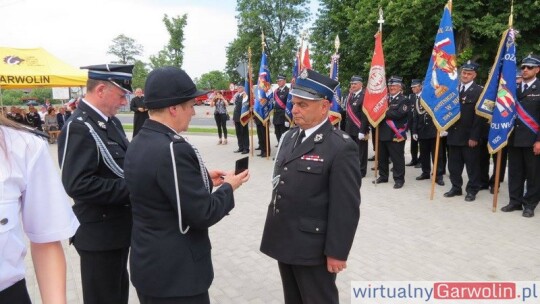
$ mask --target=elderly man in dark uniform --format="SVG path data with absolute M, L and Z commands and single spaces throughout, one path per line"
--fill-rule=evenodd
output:
M 415 179 L 418 180 L 431 179 L 431 166 L 435 159 L 436 137 L 440 135 L 430 115 L 425 110 L 420 101 L 422 90 L 422 80 L 418 79 L 413 79 L 411 82 L 411 88 L 413 92 L 408 98 L 414 103 L 413 123 L 411 127 L 411 132 L 413 139 L 418 141 L 421 155 L 420 159 L 422 171 L 422 174 Z M 443 159 L 444 147 L 440 147 L 439 150 L 438 165 L 435 171 L 433 170 L 436 175 L 436 181 L 439 186 L 444 186 L 443 173 L 444 175 L 444 164 Z
M 250 178 L 247 170 L 237 175 L 219 170 L 208 171 L 197 149 L 184 138 L 180 133 L 187 130 L 194 112 L 195 98 L 208 92 L 198 90 L 186 72 L 176 67 L 163 67 L 154 70 L 148 76 L 145 88 L 146 96 L 145 101 L 150 117 L 144 124 L 138 136 L 134 138 L 126 154 L 125 165 L 125 178 L 132 202 L 133 216 L 133 232 L 130 265 L 132 280 L 141 303 L 210 303 L 208 291 L 213 279 L 213 270 L 211 258 L 211 245 L 207 229 L 218 222 L 234 208 L 235 203 L 233 191 Z M 215 186 L 221 186 L 214 192 Z
M 286 85 L 286 78 L 282 75 L 278 75 L 277 80 L 278 88 L 274 91 L 273 95 L 274 103 L 274 111 L 272 123 L 273 123 L 277 140 L 279 142 L 282 136 L 289 128 L 289 124 L 285 116 L 286 105 L 289 93 L 289 89 Z
M 145 120 L 149 117 L 146 106 L 144 104 L 144 97 L 143 92 L 141 88 L 135 88 L 135 97 L 133 97 L 130 103 L 130 109 L 134 112 L 133 127 L 133 138 L 137 135 Z
M 58 152 L 59 162 L 62 169 L 62 180 L 65 190 L 75 200 L 73 208 L 80 225 L 72 241 L 80 257 L 83 296 L 85 304 L 115 304 L 128 303 L 129 279 L 127 268 L 127 261 L 131 235 L 132 221 L 129 195 L 124 178 L 123 167 L 125 152 L 128 146 L 128 142 L 120 121 L 115 116 L 119 108 L 128 104 L 127 95 L 130 91 L 133 65 L 106 64 L 102 65 L 84 67 L 88 71 L 87 93 L 60 134 L 58 144 Z
M 389 159 L 393 162 L 393 168 L 394 188 L 398 189 L 402 188 L 405 181 L 405 169 L 404 148 L 406 140 L 406 133 L 408 129 L 409 101 L 402 93 L 402 77 L 392 75 L 388 82 L 389 96 L 389 105 L 384 120 L 379 126 L 379 140 L 380 154 L 379 161 L 380 177 L 376 180 L 372 182 L 376 184 L 388 182 L 389 174 Z
M 237 92 L 234 97 L 234 101 L 233 120 L 235 127 L 238 144 L 238 149 L 233 152 L 238 153 L 245 154 L 249 153 L 249 133 L 247 124 L 242 126 L 241 119 L 241 115 L 242 107 L 243 103 L 249 103 L 248 96 L 244 91 L 244 87 L 240 82 L 237 86 Z
M 302 71 L 291 91 L 293 107 L 292 112 L 297 127 L 291 129 L 284 135 L 279 147 L 274 166 L 272 199 L 269 206 L 260 251 L 277 260 L 282 280 L 286 304 L 311 303 L 331 304 L 339 302 L 338 291 L 335 283 L 336 275 L 347 266 L 347 258 L 353 242 L 359 218 L 361 176 L 358 158 L 358 148 L 350 136 L 340 130 L 335 130 L 327 117 L 333 92 L 340 83 L 306 68 Z
M 460 118 L 448 129 L 447 144 L 449 149 L 448 156 L 448 166 L 452 187 L 448 192 L 444 193 L 444 197 L 452 197 L 462 195 L 462 189 L 463 181 L 462 176 L 464 165 L 469 179 L 466 187 L 466 194 L 465 201 L 474 201 L 477 193 L 480 189 L 480 159 L 483 148 L 478 145 L 482 143 L 483 134 L 487 124 L 486 120 L 475 113 L 476 104 L 482 92 L 483 88 L 474 82 L 479 65 L 469 60 L 461 69 L 459 90 L 460 112 Z
M 363 82 L 362 77 L 355 75 L 351 77 L 350 84 L 350 88 L 345 105 L 346 114 L 346 121 L 347 119 L 345 130 L 358 145 L 359 153 L 359 158 L 362 177 L 366 177 L 367 169 L 368 142 L 366 136 L 369 131 L 369 122 L 366 116 L 362 110 L 362 108 L 365 92 L 363 89 Z
M 534 216 L 534 211 L 540 199 L 540 82 L 537 77 L 540 70 L 540 57 L 534 55 L 530 55 L 522 60 L 521 66 L 523 79 L 517 88 L 517 102 L 516 106 L 518 114 L 515 123 L 514 130 L 508 142 L 508 180 L 510 203 L 506 206 L 502 207 L 501 211 L 505 212 L 509 212 L 517 210 L 523 210 L 522 216 L 529 218 Z
M 414 91 L 421 90 L 421 80 L 420 83 L 420 87 L 418 87 L 418 79 L 413 79 L 411 82 L 411 87 L 412 93 L 407 96 L 409 100 L 409 109 L 410 111 L 408 115 L 408 126 L 411 134 L 410 145 L 411 161 L 405 166 L 412 166 L 416 168 L 421 168 L 421 159 L 419 159 L 419 143 L 418 139 L 413 136 L 413 131 L 412 129 L 414 122 L 416 112 L 416 108 L 420 98 L 420 94 L 419 94 Z M 421 152 L 420 155 L 421 158 Z

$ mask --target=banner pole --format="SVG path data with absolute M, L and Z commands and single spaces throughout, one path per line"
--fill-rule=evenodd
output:
M 430 200 L 433 200 L 434 196 L 435 182 L 436 182 L 437 174 L 438 160 L 440 144 L 440 135 L 438 131 L 437 133 L 436 142 L 434 160 L 432 172 L 431 183 L 431 187 Z
M 270 151 L 269 144 L 270 146 L 269 137 L 269 118 L 265 123 L 265 132 L 266 150 L 266 159 L 269 159 L 269 149 Z
M 497 208 L 498 198 L 499 187 L 500 181 L 499 183 L 502 153 L 502 149 L 497 152 L 496 170 L 495 174 L 494 187 L 493 201 L 492 212 L 496 212 Z
M 377 179 L 378 164 L 379 148 L 379 129 L 378 125 L 375 129 L 375 151 L 374 168 L 374 172 L 375 182 Z M 377 185 L 376 181 L 375 184 L 376 185 Z

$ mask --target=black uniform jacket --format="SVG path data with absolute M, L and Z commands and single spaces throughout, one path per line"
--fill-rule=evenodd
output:
M 393 98 L 389 96 L 389 104 L 388 109 L 385 115 L 385 119 L 383 119 L 379 125 L 379 141 L 398 141 L 396 134 L 388 125 L 386 121 L 387 119 L 391 120 L 395 124 L 396 128 L 400 129 L 405 128 L 405 130 L 403 131 L 407 131 L 409 127 L 408 125 L 409 111 L 410 113 L 409 99 L 400 93 Z M 406 132 L 403 132 L 401 133 L 404 139 L 406 139 Z
M 131 233 L 131 210 L 128 191 L 124 179 L 117 176 L 105 165 L 103 158 L 85 122 L 89 123 L 103 142 L 116 163 L 123 168 L 125 152 L 128 146 L 128 142 L 119 120 L 113 116 L 112 121 L 116 126 L 106 123 L 103 118 L 83 101 L 74 112 L 62 130 L 58 140 L 58 152 L 59 164 L 63 161 L 62 180 L 66 193 L 74 199 L 73 209 L 80 223 L 79 227 L 73 239 L 76 248 L 90 251 L 119 249 L 129 246 Z M 66 149 L 64 161 L 64 148 Z
M 365 92 L 363 89 L 356 95 L 350 93 L 347 99 L 346 106 L 351 106 L 352 110 L 355 115 L 360 121 L 360 127 L 359 129 L 348 114 L 346 117 L 346 132 L 352 137 L 357 138 L 359 133 L 363 133 L 365 136 L 369 131 L 369 122 L 366 115 L 362 110 L 363 101 L 364 99 Z M 347 111 L 347 109 L 344 110 Z
M 430 115 L 424 108 L 420 102 L 417 98 L 415 94 L 411 94 L 411 103 L 415 103 L 413 114 L 413 123 L 411 129 L 413 134 L 417 134 L 419 139 L 433 139 L 438 135 L 438 131 Z
M 459 146 L 468 146 L 469 139 L 472 140 L 479 141 L 487 137 L 486 133 L 488 126 L 486 119 L 476 114 L 475 110 L 477 102 L 482 92 L 483 88 L 479 85 L 473 82 L 468 89 L 462 94 L 460 93 L 459 99 L 460 105 L 460 118 L 448 129 L 447 142 L 448 145 Z
M 234 95 L 234 101 L 233 120 L 235 122 L 240 122 L 243 99 L 244 98 L 246 94 L 244 92 L 240 94 L 238 94 L 238 93 Z
M 148 119 L 149 115 L 147 111 L 143 112 L 139 112 L 138 108 L 146 108 L 145 104 L 144 103 L 144 96 L 139 97 L 137 96 L 132 99 L 130 104 L 130 108 L 134 113 L 134 127 L 135 125 L 139 126 L 143 126 L 142 125 L 146 119 Z
M 346 260 L 350 251 L 359 219 L 361 175 L 357 144 L 341 130 L 333 130 L 331 122 L 327 121 L 293 150 L 294 143 L 299 133 L 299 128 L 293 128 L 284 135 L 280 149 L 275 162 L 275 174 L 281 177 L 273 192 L 268 211 L 260 251 L 281 262 L 294 265 L 325 265 L 327 256 L 342 260 Z
M 286 122 L 285 113 L 285 108 L 282 108 L 278 102 L 274 100 L 274 111 L 273 118 L 272 122 L 274 125 L 283 124 Z M 288 96 L 289 92 L 289 89 L 286 85 L 282 90 L 279 88 L 274 91 L 274 95 L 278 95 L 283 104 L 286 106 Z
M 517 90 L 517 101 L 527 113 L 531 116 L 540 124 L 540 82 L 537 78 L 530 86 L 530 87 L 522 93 L 522 84 L 519 84 Z M 535 133 L 522 122 L 518 116 L 515 121 L 515 125 L 509 141 L 509 145 L 517 147 L 532 147 L 536 141 L 540 141 L 540 132 Z
M 125 176 L 131 197 L 133 213 L 133 233 L 130 260 L 131 279 L 138 292 L 148 296 L 161 297 L 175 297 L 196 295 L 207 291 L 213 279 L 213 271 L 211 257 L 211 246 L 207 229 L 223 218 L 234 206 L 233 188 L 227 182 L 211 194 L 213 184 L 209 178 L 210 193 L 205 187 L 201 173 L 201 167 L 193 147 L 168 127 L 149 118 L 145 122 L 141 130 L 131 143 L 126 155 L 125 168 Z M 186 234 L 180 233 L 176 191 L 178 185 L 183 229 L 190 227 Z M 177 172 L 177 182 L 175 182 L 174 167 Z M 171 154 L 171 142 L 174 159 L 174 164 Z M 209 175 L 205 168 L 203 174 Z

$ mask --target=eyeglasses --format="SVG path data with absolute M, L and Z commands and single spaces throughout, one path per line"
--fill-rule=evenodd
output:
M 531 70 L 535 68 L 535 66 L 521 66 L 522 71 L 523 70 L 526 69 Z

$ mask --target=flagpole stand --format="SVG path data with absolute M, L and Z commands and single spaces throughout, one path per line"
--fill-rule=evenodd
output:
M 433 165 L 431 183 L 431 187 L 430 200 L 433 200 L 434 196 L 435 184 L 437 176 L 438 160 L 440 144 L 440 131 L 437 132 L 435 151 L 434 161 Z
M 502 149 L 497 152 L 496 172 L 495 173 L 494 188 L 493 201 L 492 212 L 496 212 L 497 208 L 498 198 L 499 187 L 500 181 L 499 183 L 502 153 Z

